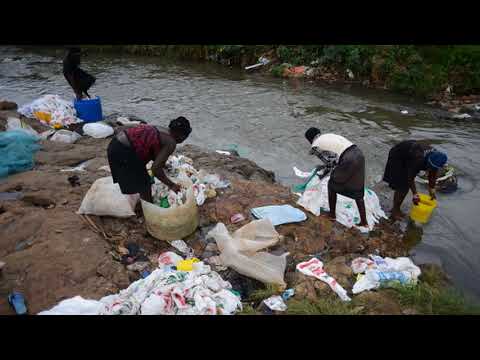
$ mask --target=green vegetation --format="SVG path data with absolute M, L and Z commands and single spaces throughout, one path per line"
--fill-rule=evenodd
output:
M 419 96 L 428 97 L 442 93 L 450 84 L 457 95 L 480 93 L 480 46 L 470 45 L 429 46 L 425 45 L 120 45 L 118 46 L 87 46 L 93 51 L 114 51 L 153 56 L 164 56 L 218 62 L 224 64 L 241 66 L 255 63 L 259 56 L 268 52 L 276 58 L 276 62 L 271 68 L 273 75 L 281 76 L 283 71 L 279 64 L 284 63 L 295 65 L 320 66 L 333 69 L 344 75 L 347 68 L 352 71 L 357 81 L 368 80 L 376 86 L 384 86 L 395 91 Z

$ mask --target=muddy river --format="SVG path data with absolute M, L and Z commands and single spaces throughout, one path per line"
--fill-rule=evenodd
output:
M 423 228 L 423 237 L 417 232 L 408 240 L 412 242 L 412 257 L 441 264 L 459 288 L 480 300 L 480 238 L 475 224 L 480 218 L 480 189 L 477 181 L 480 177 L 480 123 L 438 120 L 430 109 L 420 101 L 379 90 L 370 90 L 348 86 L 325 86 L 302 80 L 283 80 L 259 74 L 248 74 L 239 69 L 230 69 L 219 65 L 172 61 L 146 57 L 130 56 L 90 55 L 83 59 L 82 67 L 98 78 L 90 93 L 101 97 L 105 115 L 115 112 L 135 115 L 153 123 L 167 124 L 170 119 L 182 115 L 191 120 L 193 129 L 189 142 L 214 150 L 237 144 L 246 157 L 275 172 L 277 180 L 288 185 L 300 182 L 293 173 L 292 166 L 307 170 L 316 165 L 315 159 L 308 155 L 309 145 L 302 135 L 309 126 L 316 126 L 325 132 L 334 132 L 349 138 L 363 150 L 367 160 L 367 186 L 374 186 L 380 182 L 390 146 L 403 139 L 424 139 L 447 153 L 451 164 L 461 173 L 458 190 L 451 194 L 439 194 L 439 205 L 431 222 Z M 62 50 L 48 49 L 23 50 L 13 47 L 0 48 L 0 97 L 23 104 L 46 94 L 57 94 L 68 99 L 73 98 L 73 93 L 62 76 Z M 410 196 L 404 204 L 406 212 L 410 204 Z M 401 110 L 408 110 L 408 115 L 401 114 Z M 419 190 L 426 190 L 422 185 Z

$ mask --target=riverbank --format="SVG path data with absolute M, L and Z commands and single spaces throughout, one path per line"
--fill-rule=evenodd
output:
M 464 45 L 438 46 L 388 45 L 235 45 L 121 45 L 117 46 L 85 46 L 91 52 L 116 52 L 150 56 L 173 57 L 184 59 L 215 62 L 229 66 L 245 67 L 257 63 L 259 58 L 263 56 L 269 60 L 269 64 L 256 69 L 277 76 L 306 77 L 315 80 L 331 83 L 355 83 L 366 87 L 379 88 L 420 97 L 433 104 L 458 114 L 462 105 L 480 103 L 480 73 L 477 65 L 480 61 L 480 47 Z M 286 70 L 296 67 L 305 67 L 297 73 Z
M 63 299 L 78 295 L 95 299 L 121 290 L 140 277 L 137 272 L 128 270 L 118 261 L 121 250 L 127 242 L 133 242 L 145 249 L 153 267 L 159 253 L 173 249 L 167 243 L 156 240 L 145 231 L 143 218 L 138 214 L 128 220 L 91 216 L 94 227 L 75 213 L 94 180 L 109 175 L 100 167 L 107 165 L 106 148 L 109 140 L 95 139 L 84 136 L 75 144 L 65 144 L 43 141 L 42 148 L 36 155 L 36 165 L 33 170 L 10 176 L 0 183 L 0 192 L 21 192 L 24 197 L 0 203 L 0 260 L 6 263 L 1 280 L 0 314 L 12 313 L 6 302 L 6 295 L 13 290 L 23 291 L 32 313 L 47 309 Z M 434 314 L 477 313 L 477 309 L 468 305 L 451 287 L 446 276 L 435 266 L 422 266 L 423 273 L 417 287 L 367 292 L 355 297 L 353 303 L 343 304 L 325 284 L 295 272 L 295 265 L 317 253 L 326 264 L 325 269 L 349 292 L 355 280 L 349 262 L 355 257 L 373 253 L 394 257 L 407 256 L 407 248 L 399 228 L 383 221 L 376 230 L 366 236 L 320 217 L 309 214 L 305 223 L 278 226 L 277 231 L 283 236 L 281 242 L 269 251 L 273 253 L 290 252 L 285 278 L 288 286 L 296 290 L 296 296 L 287 302 L 291 314 Z M 195 168 L 217 173 L 231 180 L 231 186 L 200 207 L 200 228 L 185 240 L 200 258 L 206 257 L 208 241 L 204 236 L 217 222 L 224 222 L 231 232 L 252 220 L 248 210 L 252 207 L 276 204 L 296 204 L 296 199 L 290 189 L 275 182 L 273 174 L 261 168 L 252 161 L 236 156 L 226 156 L 189 145 L 179 147 L 179 152 L 192 158 Z M 279 290 L 238 274 L 230 269 L 219 273 L 241 293 L 245 308 L 244 313 L 258 313 L 260 301 Z M 75 166 L 89 160 L 84 172 L 77 173 L 81 185 L 73 187 L 68 180 L 71 173 L 60 172 L 66 168 Z M 8 116 L 20 117 L 39 132 L 46 129 L 35 120 L 24 118 L 13 110 L 0 113 L 0 126 Z M 230 216 L 239 212 L 244 213 L 248 220 L 238 224 L 230 224 Z

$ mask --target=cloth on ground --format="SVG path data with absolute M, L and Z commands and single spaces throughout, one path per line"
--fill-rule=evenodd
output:
M 231 284 L 223 280 L 219 274 L 211 270 L 209 266 L 201 262 L 195 263 L 193 271 L 185 272 L 172 270 L 171 262 L 182 258 L 177 255 L 173 256 L 167 254 L 159 259 L 159 268 L 155 270 L 145 278 L 135 281 L 127 288 L 116 294 L 104 297 L 98 301 L 90 300 L 85 300 L 79 297 L 72 298 L 61 302 L 50 310 L 40 312 L 39 315 L 94 314 L 101 315 L 230 315 L 243 308 L 240 299 L 231 290 Z
M 320 216 L 320 210 L 329 211 L 328 196 L 328 184 L 330 177 L 328 176 L 320 180 L 318 177 L 314 177 L 307 186 L 304 193 L 296 203 L 300 205 L 315 215 Z M 336 221 L 349 228 L 360 222 L 360 218 L 358 209 L 355 200 L 339 194 L 337 197 L 336 214 Z M 365 192 L 364 199 L 368 224 L 371 231 L 374 226 L 382 218 L 387 218 L 380 205 L 378 197 L 372 190 L 365 188 Z
M 23 130 L 10 130 L 12 131 L 0 132 L 0 178 L 13 174 L 33 169 L 34 163 L 34 154 L 40 149 L 40 145 L 37 144 L 39 138 Z
M 264 219 L 266 218 L 270 220 L 274 226 L 288 223 L 301 222 L 306 220 L 307 218 L 306 214 L 302 211 L 293 207 L 290 205 L 281 205 L 277 206 L 273 205 L 274 206 L 269 206 L 259 207 L 251 209 L 252 215 L 259 219 Z

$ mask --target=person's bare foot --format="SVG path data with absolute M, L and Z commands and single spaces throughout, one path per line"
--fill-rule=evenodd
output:
M 392 210 L 390 218 L 390 220 L 394 221 L 403 220 L 401 219 L 405 218 L 406 214 L 401 211 L 398 211 Z

